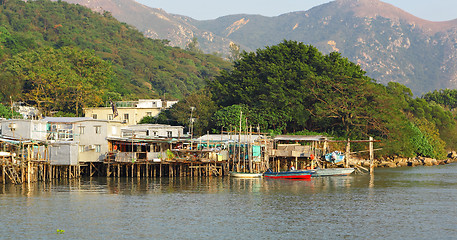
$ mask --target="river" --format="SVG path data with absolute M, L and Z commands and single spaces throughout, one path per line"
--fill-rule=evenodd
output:
M 375 175 L 359 174 L 343 177 L 325 177 L 302 181 L 263 179 L 238 179 L 226 177 L 158 179 L 115 178 L 96 178 L 33 184 L 29 186 L 0 185 L 0 238 L 6 239 L 219 239 L 457 239 L 457 163 L 442 166 L 387 169 L 376 169 Z

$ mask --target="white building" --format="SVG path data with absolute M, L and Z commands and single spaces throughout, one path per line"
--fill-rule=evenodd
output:
M 52 142 L 61 144 L 64 142 L 72 142 L 76 143 L 78 147 L 77 156 L 78 162 L 101 162 L 105 158 L 108 151 L 108 142 L 107 137 L 121 137 L 121 128 L 126 125 L 118 121 L 111 121 L 80 117 L 71 118 L 67 117 L 48 117 L 43 120 L 48 121 L 49 138 Z
M 163 110 L 170 107 L 178 101 L 163 101 L 160 99 L 140 99 L 137 101 L 123 101 L 115 102 L 115 109 L 111 106 L 91 108 L 85 108 L 84 111 L 86 117 L 90 117 L 94 119 L 109 120 L 115 120 L 124 122 L 130 125 L 138 124 L 141 119 L 147 116 L 155 117 Z M 117 117 L 115 112 L 117 111 Z
M 47 122 L 42 120 L 15 119 L 11 119 L 7 120 L 2 120 L 1 125 L 1 134 L 3 137 L 20 140 L 28 140 L 45 141 L 47 137 Z

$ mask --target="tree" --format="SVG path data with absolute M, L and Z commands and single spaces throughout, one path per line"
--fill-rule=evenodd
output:
M 22 115 L 15 111 L 12 112 L 10 108 L 7 107 L 0 103 L 0 118 L 3 118 L 10 119 L 14 117 L 15 118 L 22 118 Z
M 277 45 L 258 50 L 254 53 L 242 53 L 240 61 L 235 61 L 233 70 L 223 71 L 220 76 L 209 82 L 209 86 L 217 103 L 223 107 L 234 105 L 246 105 L 251 111 L 252 119 L 257 121 L 257 125 L 264 124 L 263 128 L 269 128 L 289 132 L 301 131 L 307 129 L 328 132 L 335 132 L 340 135 L 355 137 L 366 136 L 370 134 L 387 135 L 387 127 L 382 114 L 392 110 L 389 105 L 385 88 L 366 76 L 364 71 L 357 65 L 344 58 L 338 53 L 322 54 L 315 47 L 292 41 L 285 41 Z
M 185 49 L 185 50 L 190 51 L 196 53 L 202 53 L 202 51 L 199 47 L 199 45 L 197 37 L 193 37 L 192 39 L 187 45 Z
M 113 74 L 110 64 L 95 56 L 91 50 L 80 51 L 79 49 L 66 47 L 60 49 L 46 48 L 16 55 L 11 59 L 2 64 L 1 68 L 4 74 L 0 76 L 10 76 L 22 83 L 23 87 L 22 100 L 35 105 L 44 110 L 45 114 L 51 111 L 73 112 L 80 116 L 83 107 L 95 106 L 102 103 L 102 98 L 108 87 L 107 82 L 112 78 Z
M 229 129 L 233 129 L 235 126 L 239 132 L 240 118 L 243 120 L 241 121 L 242 129 L 246 131 L 246 123 L 245 119 L 250 115 L 249 111 L 246 106 L 242 105 L 232 105 L 223 108 L 214 113 L 213 120 L 215 127 L 214 131 L 220 131 L 221 128 Z
M 241 56 L 241 51 L 240 46 L 232 42 L 230 42 L 229 49 L 229 57 L 228 57 L 231 62 L 234 62 L 240 60 Z
M 191 112 L 192 116 L 195 120 L 193 124 L 193 132 L 195 136 L 201 135 L 205 133 L 213 128 L 213 124 L 211 121 L 212 116 L 217 111 L 217 107 L 212 98 L 211 93 L 204 90 L 188 95 L 187 97 L 175 104 L 170 108 L 168 113 L 170 122 L 177 125 L 185 126 L 190 127 Z M 191 109 L 191 107 L 195 107 L 193 111 Z

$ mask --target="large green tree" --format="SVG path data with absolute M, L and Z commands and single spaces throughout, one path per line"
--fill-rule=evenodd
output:
M 0 12 L 0 64 L 18 53 L 35 51 L 43 47 L 58 49 L 65 47 L 77 47 L 83 50 L 92 50 L 96 56 L 112 64 L 112 69 L 116 75 L 110 82 L 115 92 L 121 95 L 123 100 L 134 100 L 140 98 L 158 98 L 166 94 L 168 98 L 180 99 L 189 94 L 205 87 L 205 78 L 210 78 L 217 74 L 221 68 L 229 68 L 231 63 L 220 58 L 212 55 L 198 53 L 198 47 L 196 39 L 191 50 L 197 52 L 192 52 L 167 45 L 167 40 L 149 39 L 136 29 L 124 23 L 120 23 L 107 12 L 100 14 L 80 5 L 70 4 L 64 1 L 37 0 L 33 1 L 9 0 L 7 4 L 1 5 Z M 15 85 L 10 76 L 0 72 L 0 94 L 7 97 L 21 91 L 21 85 Z M 84 91 L 80 87 L 74 91 Z M 2 83 L 7 83 L 5 87 Z
M 214 100 L 223 107 L 241 103 L 249 107 L 253 115 L 254 124 L 264 125 L 263 128 L 273 128 L 288 132 L 300 131 L 305 129 L 336 133 L 343 136 L 354 137 L 365 137 L 372 134 L 386 135 L 388 131 L 385 118 L 381 118 L 382 114 L 392 110 L 388 103 L 389 99 L 384 86 L 375 83 L 372 79 L 368 78 L 360 67 L 337 53 L 331 53 L 325 56 L 314 47 L 293 41 L 284 41 L 283 43 L 248 53 L 243 53 L 240 60 L 235 62 L 234 69 L 229 71 L 222 71 L 221 76 L 208 83 L 214 96 L 218 96 Z
M 94 55 L 93 51 L 88 50 L 82 51 L 76 48 L 64 47 L 60 49 L 45 47 L 37 50 L 16 55 L 12 58 L 3 63 L 0 67 L 3 73 L 7 74 L 23 85 L 23 92 L 19 95 L 22 101 L 30 103 L 39 107 L 46 113 L 53 111 L 73 112 L 78 115 L 82 113 L 82 108 L 101 104 L 103 95 L 108 91 L 107 83 L 113 76 L 111 65 Z

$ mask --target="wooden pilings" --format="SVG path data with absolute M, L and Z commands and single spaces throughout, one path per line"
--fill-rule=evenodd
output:
M 158 177 L 183 177 L 206 176 L 220 176 L 228 174 L 227 163 L 223 162 L 217 162 L 219 163 L 211 162 L 161 162 L 159 163 L 143 162 L 134 163 L 114 162 L 112 163 L 105 163 L 106 170 L 105 173 L 107 177 L 135 177 L 139 178 Z
M 60 179 L 65 178 L 72 179 L 81 177 L 80 165 L 72 166 L 59 166 L 51 165 L 47 162 L 37 161 L 29 161 L 22 163 L 14 163 L 9 160 L 2 160 L 0 169 L 1 173 L 1 181 L 3 184 L 10 183 L 17 184 L 21 184 L 25 183 L 29 184 L 34 182 L 43 181 L 47 182 L 53 179 Z

